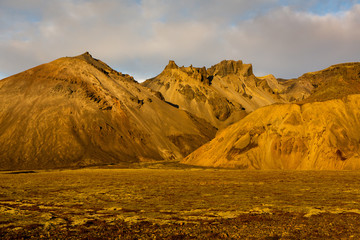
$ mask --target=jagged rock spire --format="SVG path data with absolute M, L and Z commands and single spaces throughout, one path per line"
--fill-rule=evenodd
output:
M 165 70 L 174 69 L 178 69 L 179 68 L 175 62 L 176 61 L 170 60 L 169 61 L 169 62 L 167 66 L 166 65 Z

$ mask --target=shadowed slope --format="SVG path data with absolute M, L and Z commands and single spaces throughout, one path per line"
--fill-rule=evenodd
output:
M 204 68 L 186 67 L 179 67 L 171 60 L 162 73 L 155 77 L 144 82 L 143 85 L 157 91 L 161 92 L 166 100 L 195 115 L 208 121 L 214 126 L 221 128 L 225 127 L 243 118 L 248 113 L 262 106 L 268 105 L 277 102 L 284 102 L 269 87 L 265 80 L 257 79 L 252 72 L 252 66 L 249 64 L 243 64 L 242 61 L 229 61 L 225 60 L 208 69 Z
M 249 169 L 334 169 L 338 170 L 347 169 L 360 169 L 360 95 L 350 95 L 342 99 L 332 100 L 323 102 L 307 103 L 302 105 L 294 104 L 280 104 L 264 107 L 255 111 L 237 123 L 230 126 L 217 134 L 216 138 L 201 147 L 184 159 L 183 163 L 195 165 Z
M 80 166 L 126 162 L 134 162 L 147 159 L 179 159 L 209 140 L 214 136 L 216 130 L 209 125 L 183 111 L 176 109 L 157 97 L 157 93 L 150 91 L 134 81 L 132 77 L 117 72 L 99 60 L 93 59 L 90 54 L 86 53 L 80 56 L 71 58 L 61 58 L 50 63 L 39 66 L 0 81 L 0 169 L 29 169 Z

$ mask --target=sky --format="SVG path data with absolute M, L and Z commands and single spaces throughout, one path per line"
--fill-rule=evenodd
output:
M 360 61 L 360 0 L 201 0 L 36 0 L 0 0 L 0 79 L 64 56 L 75 56 L 88 51 L 96 58 L 100 59 L 118 71 L 132 75 L 139 82 L 157 75 L 163 70 L 169 60 L 173 60 L 180 66 L 210 67 L 224 59 L 241 60 L 245 63 L 251 63 L 256 76 L 271 74 L 279 78 L 296 78 L 307 72 L 319 70 L 338 63 Z

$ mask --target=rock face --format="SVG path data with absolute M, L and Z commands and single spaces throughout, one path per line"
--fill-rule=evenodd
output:
M 341 99 L 329 100 L 329 101 L 300 104 L 276 104 L 258 109 L 237 123 L 230 126 L 217 134 L 215 139 L 201 147 L 184 159 L 182 163 L 205 166 L 250 169 L 290 169 L 307 170 L 311 169 L 326 170 L 360 169 L 360 95 L 350 95 Z
M 225 60 L 208 69 L 204 68 L 186 67 L 179 67 L 171 60 L 162 73 L 157 76 L 142 83 L 142 85 L 162 93 L 166 101 L 170 102 L 191 113 L 210 122 L 212 125 L 218 128 L 223 128 L 243 118 L 248 113 L 262 106 L 268 105 L 277 102 L 284 102 L 268 85 L 266 80 L 259 79 L 254 76 L 251 64 L 245 64 L 241 61 L 231 61 Z
M 138 84 L 131 76 L 122 74 L 112 69 L 104 63 L 91 57 L 88 52 L 80 56 L 61 58 L 50 63 L 39 66 L 0 81 L 0 169 L 38 169 L 106 164 L 125 162 L 136 162 L 144 160 L 178 159 L 183 157 L 212 138 L 216 129 L 202 120 L 186 112 L 173 107 L 161 99 L 161 95 Z

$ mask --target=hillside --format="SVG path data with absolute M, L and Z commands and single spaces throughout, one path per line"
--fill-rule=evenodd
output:
M 217 134 L 216 138 L 201 147 L 184 159 L 183 163 L 194 165 L 217 167 L 249 169 L 267 169 L 328 170 L 360 169 L 360 95 L 350 95 L 341 99 L 301 104 L 276 104 L 258 109 L 237 123 L 230 126 Z
M 61 58 L 15 75 L 0 81 L 0 169 L 38 169 L 124 163 L 153 160 L 172 159 L 182 158 L 214 136 L 215 130 L 210 124 L 172 106 L 161 99 L 161 95 L 140 85 L 130 76 L 117 72 L 101 61 L 93 58 L 88 52 L 77 57 L 71 57 Z
M 267 81 L 271 89 L 284 99 L 291 102 L 299 102 L 303 103 L 308 102 L 317 102 L 341 98 L 348 95 L 360 93 L 360 62 L 355 62 L 353 63 L 343 63 L 334 65 L 319 71 L 306 73 L 298 78 L 286 80 L 284 79 L 276 79 L 273 75 L 269 75 L 259 78 Z
M 326 101 L 326 100 L 342 98 L 343 97 L 352 94 L 356 94 L 360 93 L 360 63 L 359 62 L 355 63 L 346 63 L 334 65 L 320 71 L 307 73 L 301 76 L 298 80 L 305 82 L 309 82 L 314 88 L 311 94 L 308 98 L 305 98 L 303 102 Z

